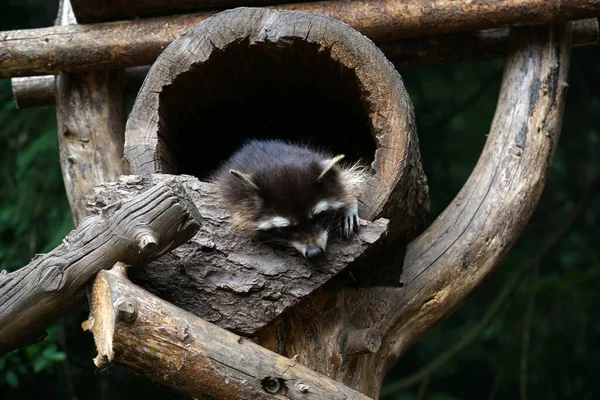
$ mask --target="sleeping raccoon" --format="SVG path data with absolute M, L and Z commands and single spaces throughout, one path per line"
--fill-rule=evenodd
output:
M 359 229 L 358 202 L 368 175 L 364 167 L 358 164 L 350 165 L 342 164 L 343 155 L 332 156 L 331 154 L 278 140 L 250 140 L 214 173 L 213 180 L 218 184 L 225 205 L 231 213 L 234 226 L 248 233 L 267 236 L 274 242 L 294 247 L 310 262 L 316 262 L 324 255 L 328 239 L 333 230 L 338 230 L 342 237 L 349 238 Z

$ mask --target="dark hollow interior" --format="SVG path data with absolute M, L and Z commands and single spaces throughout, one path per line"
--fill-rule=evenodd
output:
M 368 116 L 368 103 L 353 70 L 331 59 L 329 50 L 320 50 L 320 46 L 298 40 L 285 43 L 251 43 L 244 41 L 233 44 L 222 50 L 215 50 L 207 61 L 178 76 L 173 84 L 164 88 L 160 95 L 160 111 L 159 134 L 167 152 L 163 154 L 171 165 L 166 172 L 193 175 L 203 180 L 249 138 L 278 138 L 305 143 L 337 153 L 344 153 L 348 160 L 362 160 L 369 164 L 373 159 L 375 147 Z

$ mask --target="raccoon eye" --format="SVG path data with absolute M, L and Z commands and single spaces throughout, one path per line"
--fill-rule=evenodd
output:
M 272 235 L 284 238 L 288 238 L 292 237 L 296 234 L 297 230 L 297 226 L 290 225 L 292 226 L 282 227 L 278 227 L 268 230 L 267 232 Z
M 324 211 L 322 212 L 312 216 L 311 220 L 316 223 L 325 224 L 330 223 L 335 217 L 337 213 L 337 211 L 331 210 L 327 210 L 329 211 Z

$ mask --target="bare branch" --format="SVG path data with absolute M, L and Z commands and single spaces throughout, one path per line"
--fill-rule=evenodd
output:
M 134 266 L 149 261 L 187 241 L 198 230 L 200 218 L 198 211 L 188 198 L 183 188 L 177 182 L 167 181 L 126 202 L 114 204 L 105 208 L 101 216 L 87 218 L 63 240 L 62 244 L 48 254 L 38 256 L 28 265 L 14 272 L 0 275 L 0 355 L 34 340 L 47 326 L 82 299 L 82 286 L 101 269 L 109 267 L 119 260 Z M 136 242 L 141 232 L 153 231 L 159 244 L 148 251 L 139 248 Z

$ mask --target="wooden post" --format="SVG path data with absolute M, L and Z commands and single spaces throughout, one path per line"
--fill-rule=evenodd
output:
M 119 176 L 128 173 L 128 167 L 123 158 L 124 131 L 125 125 L 124 78 L 123 70 L 103 70 L 59 75 L 56 80 L 56 106 L 61 168 L 74 221 L 76 226 L 85 215 L 85 199 L 96 185 L 102 182 L 116 180 Z M 75 24 L 76 20 L 71 10 L 69 0 L 64 0 L 61 6 L 59 22 L 63 25 Z

